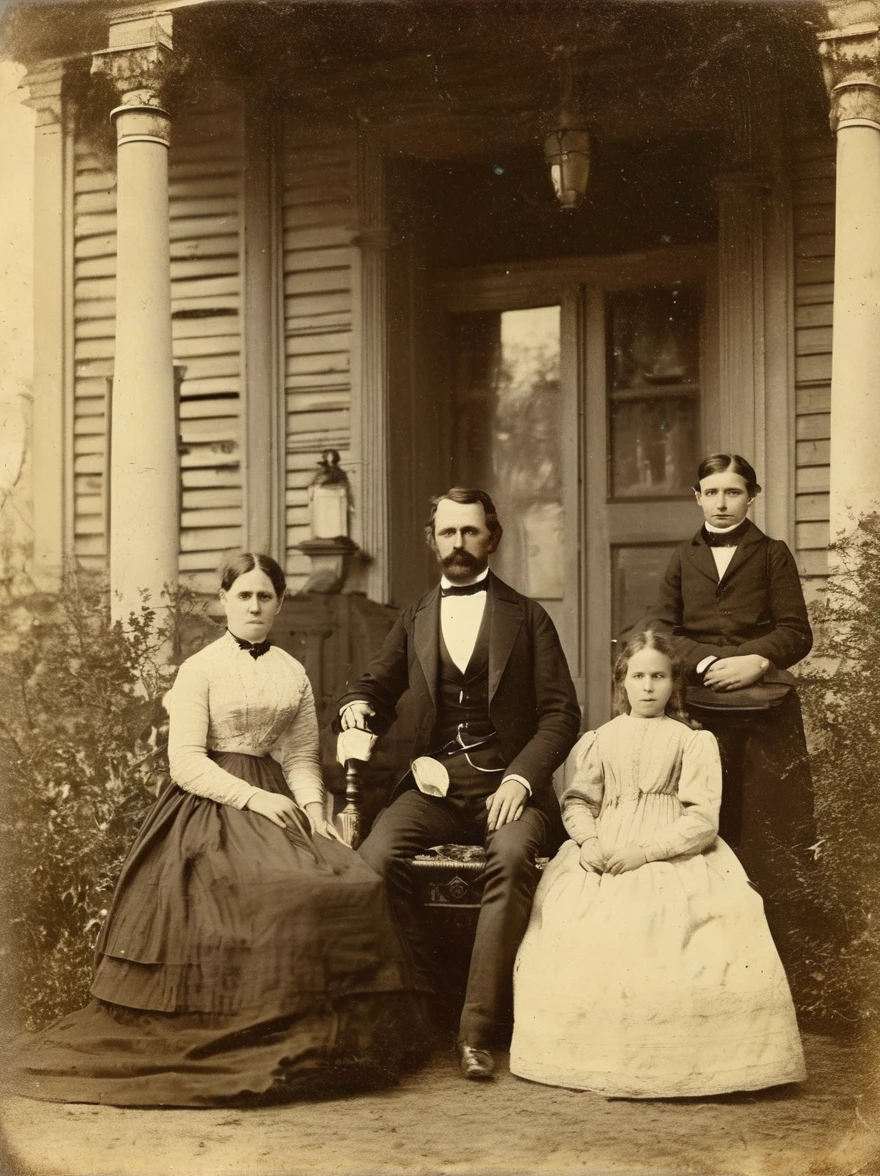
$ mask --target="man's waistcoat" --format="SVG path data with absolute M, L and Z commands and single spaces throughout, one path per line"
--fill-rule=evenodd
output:
M 489 611 L 487 607 L 484 613 L 473 651 L 464 673 L 453 661 L 443 638 L 442 626 L 438 626 L 439 657 L 438 666 L 437 713 L 430 744 L 431 750 L 435 751 L 455 737 L 459 724 L 467 723 L 467 730 L 473 735 L 484 735 L 491 732 L 492 726 L 489 716 L 488 687 L 489 647 Z

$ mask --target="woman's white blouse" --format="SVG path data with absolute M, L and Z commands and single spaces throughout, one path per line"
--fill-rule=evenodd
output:
M 318 726 L 312 690 L 302 664 L 275 646 L 256 660 L 228 633 L 184 662 L 163 702 L 170 717 L 168 754 L 172 779 L 184 790 L 242 809 L 257 789 L 229 773 L 208 757 L 207 751 L 238 752 L 258 756 L 269 754 L 281 765 L 288 786 L 300 807 L 314 801 L 323 802 L 324 790 L 320 768 Z

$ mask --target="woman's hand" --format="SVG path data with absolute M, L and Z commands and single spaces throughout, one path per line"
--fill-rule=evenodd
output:
M 598 837 L 590 837 L 580 845 L 580 865 L 584 870 L 600 873 L 604 873 L 606 866 L 605 857 L 601 849 Z
M 755 654 L 721 658 L 715 661 L 709 666 L 703 678 L 704 684 L 716 691 L 731 691 L 750 686 L 761 680 L 769 667 L 767 659 Z
M 308 803 L 304 806 L 314 833 L 327 839 L 339 841 L 340 843 L 345 844 L 344 840 L 331 821 L 326 820 L 324 807 L 322 803 L 316 801 Z
M 280 794 L 259 790 L 250 797 L 246 804 L 246 808 L 268 819 L 278 826 L 283 829 L 302 829 L 302 822 L 298 814 L 297 806 L 291 798 Z
M 616 875 L 635 870 L 647 863 L 647 856 L 644 850 L 637 846 L 625 846 L 612 852 L 607 859 L 606 872 Z

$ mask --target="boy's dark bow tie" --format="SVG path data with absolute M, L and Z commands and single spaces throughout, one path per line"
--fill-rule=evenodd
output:
M 241 650 L 248 652 L 252 658 L 257 659 L 264 654 L 268 652 L 271 647 L 271 642 L 267 640 L 260 642 L 251 642 L 245 639 L 240 638 L 230 631 L 227 630 L 236 642 Z
M 487 590 L 487 580 L 485 579 L 468 585 L 451 585 L 448 587 L 441 586 L 441 597 L 454 596 L 463 596 L 476 594 Z
M 709 531 L 704 525 L 702 530 L 703 538 L 707 545 L 711 547 L 735 547 L 743 537 L 748 528 L 748 520 L 746 519 L 740 524 L 726 531 L 716 532 Z

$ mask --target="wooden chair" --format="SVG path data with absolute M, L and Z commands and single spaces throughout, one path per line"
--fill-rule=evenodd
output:
M 479 910 L 486 859 L 485 851 L 481 846 L 451 845 L 437 846 L 413 858 L 413 865 L 420 888 L 423 906 L 428 910 L 448 911 L 452 909 L 461 912 Z M 349 846 L 357 848 L 366 832 L 363 827 L 361 806 L 362 774 L 366 765 L 361 761 L 348 760 L 345 765 L 345 806 L 337 817 L 342 835 Z M 547 862 L 547 858 L 539 858 L 536 863 L 541 870 Z

